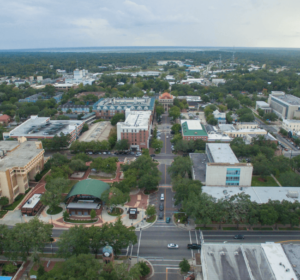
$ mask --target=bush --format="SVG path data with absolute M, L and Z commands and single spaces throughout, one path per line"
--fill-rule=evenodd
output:
M 139 263 L 141 270 L 141 274 L 144 278 L 146 276 L 150 273 L 150 269 L 146 263 L 147 262 L 139 262 Z
M 92 218 L 93 220 L 96 216 L 96 212 L 93 208 L 90 213 L 91 220 Z
M 180 262 L 179 265 L 180 268 L 182 273 L 187 273 L 190 269 L 190 265 L 188 261 L 184 258 L 183 261 Z
M 38 278 L 42 277 L 45 273 L 45 271 L 44 266 L 40 265 L 37 271 L 37 274 Z

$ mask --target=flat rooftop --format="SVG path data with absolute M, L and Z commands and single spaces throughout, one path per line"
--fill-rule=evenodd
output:
M 229 131 L 236 130 L 234 126 L 231 124 L 219 124 L 219 129 L 222 131 Z
M 193 178 L 202 182 L 202 183 L 206 182 L 206 164 L 209 162 L 208 159 L 207 155 L 203 153 L 190 153 L 189 155 L 193 163 L 192 171 L 193 173 Z
M 135 112 L 130 112 L 125 121 L 126 122 L 120 123 L 122 124 L 122 128 L 126 128 L 126 127 L 130 128 L 134 127 L 143 128 L 147 128 L 148 130 L 149 119 L 151 116 L 151 111 L 137 111 Z
M 276 277 L 276 280 L 297 279 L 297 277 L 281 245 L 279 244 L 271 243 L 273 244 L 261 244 L 262 247 L 267 258 L 271 268 Z M 299 265 L 299 260 L 298 263 Z M 279 264 L 281 263 L 282 265 Z
M 31 116 L 32 117 L 8 133 L 12 137 L 19 137 L 23 136 L 26 137 L 37 138 L 41 137 L 41 138 L 58 135 L 61 133 L 68 134 L 72 132 L 75 128 L 84 122 L 80 120 L 52 120 L 48 117 Z
M 200 120 L 181 120 L 182 132 L 183 135 L 186 136 L 207 136 L 207 134 L 203 126 L 200 122 Z
M 208 153 L 212 158 L 211 157 L 212 162 L 217 163 L 228 163 L 232 164 L 239 163 L 239 162 L 232 150 L 229 144 L 221 143 L 208 143 L 207 142 L 206 147 Z
M 201 255 L 204 280 L 276 280 L 272 271 L 269 265 L 268 259 L 265 256 L 260 244 L 222 244 L 204 243 L 202 246 L 202 250 Z
M 29 199 L 28 199 L 22 208 L 33 209 L 37 204 L 39 202 L 42 195 L 43 194 L 35 194 Z
M 287 94 L 285 95 L 281 95 L 277 96 L 277 95 L 271 97 L 274 98 L 278 99 L 290 105 L 300 105 L 300 98 L 297 97 L 293 95 Z
M 266 203 L 270 200 L 277 200 L 281 201 L 286 200 L 292 202 L 296 201 L 300 202 L 300 187 L 253 187 L 213 187 L 203 186 L 202 191 L 208 194 L 217 199 L 225 198 L 225 196 L 232 196 L 237 194 L 244 193 L 250 196 L 250 200 L 257 203 L 261 204 Z
M 11 152 L 9 152 L 1 159 L 0 160 L 0 170 L 3 171 L 15 167 L 23 167 L 40 153 L 44 149 L 38 149 L 35 142 L 31 141 L 27 141 L 21 144 L 16 141 L 0 141 L 0 150 L 4 150 L 8 151 L 7 146 L 8 148 L 7 142 L 13 143 L 9 145 L 14 148 L 17 147 L 16 149 Z
M 293 268 L 294 272 L 300 275 L 300 267 L 299 263 L 300 257 L 300 244 L 282 244 L 283 249 L 287 257 Z

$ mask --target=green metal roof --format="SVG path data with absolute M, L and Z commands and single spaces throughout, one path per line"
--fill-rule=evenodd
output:
M 202 130 L 191 130 L 188 128 L 188 124 L 186 120 L 185 122 L 182 123 L 182 130 L 183 136 L 206 136 L 208 135 L 203 125 L 201 123 Z
M 86 180 L 79 181 L 78 183 L 74 185 L 69 193 L 66 198 L 67 199 L 72 196 L 85 194 L 86 195 L 91 195 L 98 198 L 101 198 L 102 193 L 106 190 L 109 189 L 109 185 L 106 183 L 99 180 L 90 179 L 86 179 Z

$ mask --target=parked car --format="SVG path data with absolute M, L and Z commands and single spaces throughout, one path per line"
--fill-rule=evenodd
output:
M 238 234 L 239 235 L 235 235 L 234 238 L 235 239 L 245 239 L 244 235 Z
M 169 138 L 168 134 L 166 137 L 167 138 Z
M 161 194 L 160 199 L 162 201 L 164 201 L 164 194 Z
M 151 154 L 150 157 L 155 157 L 155 154 Z
M 178 249 L 179 247 L 179 245 L 178 244 L 170 243 L 169 245 L 168 243 L 168 248 L 174 249 Z
M 160 212 L 158 216 L 158 219 L 163 219 L 164 214 L 162 213 L 164 212 Z
M 106 155 L 108 153 L 104 152 L 103 151 L 103 155 Z
M 88 152 L 89 155 L 93 155 L 93 152 Z
M 99 152 L 97 153 L 100 155 L 103 153 Z
M 187 244 L 187 249 L 201 249 L 201 244 L 193 243 L 191 244 Z
M 111 152 L 107 152 L 108 155 L 111 155 Z
M 168 217 L 166 219 L 166 223 L 170 223 L 171 219 L 172 218 Z
M 159 210 L 162 211 L 164 210 L 164 206 L 162 202 L 159 207 Z

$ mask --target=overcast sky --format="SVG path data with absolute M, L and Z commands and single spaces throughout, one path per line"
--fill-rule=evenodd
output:
M 200 46 L 255 47 L 281 47 L 300 48 L 300 0 L 163 0 L 32 0 L 0 0 L 0 49 L 46 48 L 57 47 L 129 46 Z

